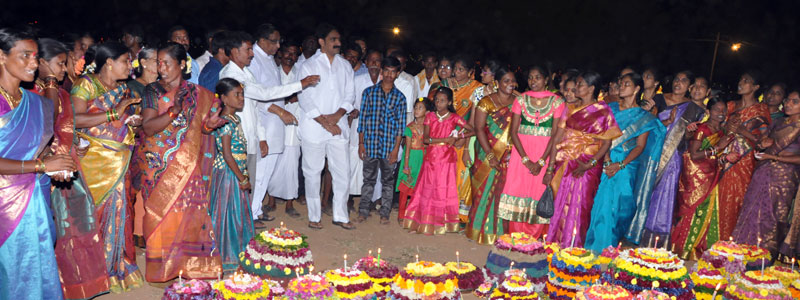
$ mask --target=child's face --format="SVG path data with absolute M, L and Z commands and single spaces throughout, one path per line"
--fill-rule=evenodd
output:
M 446 94 L 441 92 L 436 94 L 435 99 L 435 103 L 437 110 L 437 111 L 442 112 L 447 111 L 449 106 L 451 102 L 448 98 Z
M 421 101 L 417 101 L 414 106 L 414 117 L 417 118 L 423 118 L 427 112 L 427 110 L 424 104 L 425 103 Z
M 244 103 L 244 99 L 243 90 L 241 86 L 237 86 L 226 94 L 223 95 L 221 99 L 225 105 L 239 111 L 243 108 Z

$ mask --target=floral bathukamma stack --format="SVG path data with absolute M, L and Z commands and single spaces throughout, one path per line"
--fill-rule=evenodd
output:
M 514 263 L 513 268 L 518 269 L 525 270 L 530 281 L 532 281 L 535 287 L 543 287 L 547 280 L 548 264 L 548 251 L 558 251 L 556 249 L 538 241 L 525 233 L 517 232 L 500 236 L 495 242 L 494 246 L 487 256 L 486 267 L 487 273 L 497 281 L 502 281 L 502 273 L 511 268 L 511 263 Z M 537 292 L 543 292 L 540 288 Z
M 358 260 L 354 265 L 353 268 L 363 271 L 369 276 L 373 283 L 376 283 L 380 285 L 382 289 L 376 291 L 376 295 L 380 298 L 385 296 L 390 289 L 391 285 L 399 271 L 397 267 L 381 259 L 372 256 L 368 256 Z
M 747 299 L 764 300 L 787 300 L 792 299 L 790 291 L 782 285 L 776 277 L 759 271 L 748 271 L 740 274 L 735 274 L 733 278 L 724 292 L 723 299 L 728 300 L 743 300 Z
M 724 291 L 727 287 L 728 282 L 727 278 L 723 276 L 720 270 L 712 269 L 700 269 L 690 275 L 690 277 L 694 284 L 694 288 L 696 299 L 701 300 L 710 300 L 716 291 L 716 300 L 720 300 Z
M 229 278 L 218 282 L 213 285 L 216 300 L 237 300 L 241 299 L 256 300 L 266 300 L 281 299 L 281 294 L 273 291 L 269 282 L 258 277 L 243 273 L 235 273 Z
M 310 274 L 290 280 L 284 295 L 284 299 L 289 300 L 297 299 L 310 300 L 333 300 L 338 299 L 335 294 L 335 291 L 333 287 L 324 276 L 317 274 Z
M 784 286 L 789 287 L 792 283 L 800 278 L 800 274 L 798 271 L 788 267 L 778 266 L 772 266 L 766 269 L 766 273 L 774 276 L 779 279 Z
M 695 298 L 692 281 L 682 259 L 673 253 L 661 248 L 639 248 L 622 251 L 609 268 L 608 272 L 603 274 L 603 281 L 624 287 L 632 293 L 637 294 L 646 290 L 653 290 L 665 293 L 678 300 L 691 300 Z
M 212 289 L 210 284 L 201 280 L 196 280 L 179 280 L 170 285 L 166 288 L 162 297 L 162 300 L 212 300 Z
M 554 254 L 550 260 L 548 279 L 546 283 L 547 292 L 552 300 L 570 300 L 581 290 L 594 284 L 600 278 L 601 270 L 600 266 L 596 262 L 596 257 L 591 251 L 581 248 L 565 248 Z
M 458 280 L 454 274 L 452 274 L 448 268 L 438 263 L 423 261 L 413 263 L 409 263 L 398 275 L 393 283 L 390 291 L 387 295 L 387 299 L 398 300 L 453 300 L 460 299 L 461 295 L 458 285 Z
M 793 299 L 800 299 L 800 280 L 795 280 L 788 287 L 790 292 Z
M 633 300 L 633 295 L 625 289 L 621 287 L 613 285 L 603 284 L 598 284 L 590 287 L 582 291 L 577 293 L 574 299 L 577 300 Z
M 366 300 L 375 298 L 377 290 L 382 290 L 382 287 L 378 284 L 373 282 L 371 278 L 363 271 L 350 268 L 352 269 L 336 269 L 325 272 L 325 277 L 331 284 L 334 288 L 336 297 L 343 300 Z
M 534 300 L 539 299 L 539 295 L 533 283 L 527 278 L 527 274 L 523 270 L 515 269 L 504 272 L 503 280 L 497 286 L 487 298 L 491 300 Z
M 731 278 L 733 274 L 739 273 L 745 270 L 744 261 L 745 250 L 738 244 L 728 241 L 718 241 L 709 249 L 704 252 L 697 263 L 697 269 L 718 270 L 725 278 Z
M 750 271 L 753 270 L 761 270 L 762 266 L 771 266 L 771 255 L 769 251 L 765 248 L 753 245 L 740 245 L 744 251 L 744 261 L 746 270 Z
M 257 235 L 249 242 L 244 251 L 239 254 L 240 264 L 241 269 L 248 273 L 264 277 L 277 278 L 284 278 L 295 277 L 295 272 L 299 272 L 299 274 L 307 274 L 313 265 L 313 258 L 305 236 L 295 231 L 283 228 L 273 228 L 272 230 L 264 231 Z
M 477 268 L 476 266 L 468 262 L 449 262 L 444 265 L 457 277 L 459 288 L 462 292 L 469 292 L 478 288 L 485 280 L 482 270 Z

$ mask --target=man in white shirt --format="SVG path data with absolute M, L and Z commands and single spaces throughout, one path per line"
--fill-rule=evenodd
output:
M 254 58 L 252 39 L 249 34 L 242 32 L 235 32 L 231 34 L 230 41 L 225 47 L 225 52 L 232 60 L 220 71 L 220 78 L 231 78 L 235 79 L 244 85 L 245 103 L 242 111 L 236 113 L 241 119 L 241 123 L 247 143 L 247 154 L 248 171 L 251 176 L 255 177 L 257 182 L 264 164 L 264 159 L 269 152 L 267 141 L 268 136 L 267 131 L 258 118 L 258 102 L 268 102 L 275 99 L 280 99 L 300 91 L 304 88 L 314 85 L 319 82 L 319 76 L 307 76 L 300 81 L 290 84 L 271 87 L 266 87 L 260 84 L 248 67 Z M 258 198 L 253 195 L 252 204 L 260 210 L 263 197 Z M 265 213 L 260 218 L 265 221 L 269 221 L 274 218 Z M 258 219 L 259 215 L 253 210 L 253 219 Z
M 212 56 L 213 56 L 211 52 L 212 42 L 213 36 L 219 32 L 224 31 L 220 29 L 214 29 L 216 30 L 211 30 L 206 33 L 206 38 L 208 49 L 200 56 L 195 59 L 199 68 L 198 72 L 202 72 L 202 70 L 209 61 Z
M 267 192 L 269 183 L 276 169 L 276 164 L 280 155 L 284 150 L 285 126 L 298 123 L 296 117 L 284 109 L 285 103 L 284 96 L 267 102 L 260 102 L 256 105 L 259 120 L 266 131 L 268 150 L 268 155 L 259 161 L 258 170 L 259 176 L 256 180 L 253 191 L 254 197 L 253 208 L 254 214 L 261 213 L 262 208 L 260 200 L 264 198 Z M 263 86 L 269 88 L 282 85 L 281 71 L 274 57 L 280 47 L 281 39 L 280 32 L 270 23 L 259 25 L 254 36 L 256 43 L 253 48 L 254 57 L 248 68 L 253 74 L 257 82 Z M 268 211 L 274 210 L 274 202 L 267 206 Z M 294 218 L 299 215 L 296 211 L 291 214 Z
M 328 24 L 321 24 L 315 34 L 321 49 L 299 67 L 298 77 L 314 74 L 320 74 L 320 84 L 302 91 L 298 96 L 300 105 L 304 113 L 299 125 L 302 153 L 302 166 L 304 174 L 309 223 L 310 228 L 321 229 L 320 177 L 327 156 L 329 170 L 332 176 L 333 196 L 333 224 L 349 230 L 356 228 L 349 220 L 347 207 L 349 171 L 348 141 L 350 132 L 345 114 L 353 110 L 355 95 L 353 70 L 350 64 L 339 55 L 341 48 L 340 34 L 336 28 Z
M 435 83 L 440 81 L 437 74 L 438 60 L 434 52 L 428 52 L 423 55 L 423 59 L 422 63 L 424 68 L 415 76 L 420 88 L 419 93 L 419 97 L 426 97 L 429 93 L 431 86 Z
M 304 39 L 301 46 L 301 56 L 300 54 L 296 63 L 298 69 L 302 64 L 306 60 L 314 55 L 320 47 L 318 43 L 317 39 L 314 35 L 310 35 L 305 38 Z
M 284 150 L 279 157 L 275 169 L 280 171 L 280 175 L 272 177 L 269 183 L 268 192 L 270 198 L 268 206 L 274 206 L 274 197 L 286 200 L 286 206 L 285 210 L 287 214 L 293 217 L 299 217 L 300 215 L 293 207 L 293 200 L 299 198 L 300 176 L 300 141 L 297 132 L 297 124 L 287 124 L 285 127 Z M 289 43 L 282 44 L 278 54 L 281 62 L 280 69 L 281 83 L 286 84 L 295 81 L 297 71 L 296 64 L 297 58 L 300 52 L 298 45 Z M 298 118 L 302 118 L 302 111 L 300 110 L 296 94 L 286 98 L 286 103 L 284 108 Z
M 395 81 L 395 86 L 405 96 L 407 104 L 406 119 L 406 124 L 407 124 L 414 120 L 413 111 L 414 104 L 418 96 L 419 88 L 419 84 L 414 76 L 406 72 L 405 71 L 407 60 L 406 54 L 401 50 L 395 50 L 389 55 L 398 59 L 401 64 L 401 72 Z

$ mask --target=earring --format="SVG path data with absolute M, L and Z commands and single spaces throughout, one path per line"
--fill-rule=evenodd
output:
M 113 66 L 111 65 L 109 65 L 109 71 L 112 71 L 113 70 Z

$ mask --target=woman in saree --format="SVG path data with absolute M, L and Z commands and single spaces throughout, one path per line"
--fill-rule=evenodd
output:
M 549 171 L 543 172 L 552 149 L 553 145 L 554 128 L 561 122 L 565 107 L 562 98 L 547 90 L 547 82 L 548 74 L 540 67 L 531 67 L 528 73 L 528 80 L 530 91 L 524 93 L 515 99 L 512 109 L 513 115 L 509 134 L 514 146 L 510 153 L 510 159 L 508 163 L 508 174 L 505 187 L 499 191 L 501 193 L 498 209 L 498 216 L 507 223 L 507 232 L 524 232 L 538 238 L 546 233 L 549 220 L 536 215 L 536 207 L 541 196 L 549 182 L 545 182 L 545 177 L 552 178 L 555 164 L 551 161 Z
M 68 44 L 69 50 L 66 63 L 67 69 L 67 75 L 62 83 L 62 87 L 67 91 L 71 91 L 73 85 L 80 77 L 84 72 L 86 65 L 90 65 L 92 61 L 86 62 L 86 53 L 95 43 L 94 38 L 87 31 L 81 34 L 73 33 L 66 34 L 65 40 Z
M 779 241 L 779 254 L 778 258 L 785 264 L 792 263 L 791 259 L 796 258 L 800 259 L 800 191 L 799 189 L 792 203 L 790 202 L 792 208 L 790 216 L 786 220 L 789 224 L 785 237 Z M 797 138 L 773 159 L 767 156 L 766 159 L 794 164 L 795 172 L 797 173 L 798 164 L 800 164 L 800 157 L 798 149 L 800 142 Z M 792 122 L 795 129 L 799 126 L 797 121 L 800 121 L 800 113 L 797 106 L 800 105 L 800 99 L 798 99 L 798 92 L 796 89 L 784 102 L 784 107 L 785 113 L 790 121 L 783 122 Z M 765 159 L 765 155 L 760 155 L 761 159 Z
M 767 104 L 770 114 L 771 121 L 785 116 L 785 114 L 782 110 L 782 107 L 786 93 L 787 86 L 783 83 L 775 83 L 768 89 L 764 96 L 764 102 Z
M 453 59 L 454 70 L 453 68 L 454 77 L 448 80 L 447 85 L 453 92 L 453 105 L 455 109 L 455 113 L 471 124 L 471 112 L 474 105 L 470 99 L 473 92 L 483 84 L 473 79 L 474 67 L 474 63 L 468 56 L 460 55 Z M 456 142 L 455 146 L 457 157 L 457 181 L 459 200 L 459 218 L 461 223 L 467 223 L 469 212 L 472 202 L 472 187 L 471 176 L 469 167 L 472 160 L 468 153 L 466 144 L 469 139 L 461 139 Z
M 753 71 L 741 75 L 736 92 L 743 97 L 739 100 L 727 102 L 728 120 L 725 125 L 727 134 L 733 134 L 734 140 L 726 149 L 725 153 L 733 153 L 733 155 L 725 155 L 730 159 L 722 165 L 723 170 L 719 184 L 719 235 L 722 240 L 730 237 L 736 224 L 743 201 L 746 190 L 751 180 L 756 161 L 753 150 L 767 130 L 770 120 L 769 110 L 765 103 L 759 103 L 756 96 L 757 92 L 760 87 L 758 77 Z
M 453 76 L 453 62 L 451 58 L 447 56 L 442 56 L 439 60 L 439 64 L 437 68 L 437 73 L 440 81 L 436 82 L 432 84 L 428 94 L 428 99 L 434 99 L 436 94 L 439 87 L 450 87 L 449 81 Z
M 698 125 L 696 129 L 689 133 L 687 151 L 682 154 L 683 171 L 680 175 L 675 224 L 672 230 L 670 240 L 672 244 L 670 249 L 676 249 L 676 253 L 684 259 L 698 259 L 703 252 L 720 239 L 718 214 L 720 209 L 718 180 L 720 172 L 718 160 L 723 157 L 722 152 L 730 142 L 730 137 L 724 133 L 723 127 L 727 114 L 727 106 L 719 97 L 709 98 L 706 108 L 710 111 L 708 120 Z
M 800 91 L 790 91 L 784 102 L 784 111 L 787 116 L 773 120 L 769 130 L 769 134 L 762 139 L 757 147 L 763 152 L 754 154 L 757 161 L 753 176 L 744 197 L 744 201 L 733 234 L 734 241 L 745 244 L 754 245 L 761 241 L 760 245 L 769 250 L 776 258 L 779 244 L 783 239 L 792 220 L 790 214 L 800 179 Z
M 188 57 L 184 47 L 176 43 L 170 43 L 158 50 L 158 63 L 161 80 L 146 86 L 143 102 L 143 131 L 147 135 L 141 148 L 147 161 L 147 168 L 143 169 L 141 194 L 145 209 L 143 228 L 146 241 L 146 280 L 150 282 L 166 282 L 182 273 L 184 277 L 200 279 L 216 278 L 222 268 L 208 211 L 209 205 L 210 180 L 215 154 L 215 142 L 210 133 L 225 122 L 219 116 L 219 103 L 211 92 L 200 86 L 185 81 L 191 76 L 187 66 Z
M 634 72 L 621 76 L 619 81 L 621 101 L 609 105 L 622 132 L 621 136 L 613 140 L 609 151 L 605 154 L 603 173 L 594 201 L 589 228 L 587 231 L 585 248 L 600 252 L 607 246 L 616 245 L 623 237 L 635 244 L 639 244 L 644 224 L 664 139 L 665 129 L 662 123 L 654 116 L 637 105 L 643 85 L 641 76 Z M 597 161 L 592 160 L 589 165 L 597 165 Z M 564 191 L 563 185 L 559 190 Z
M 554 192 L 554 214 L 551 218 L 546 241 L 559 243 L 563 247 L 571 246 L 574 231 L 575 246 L 582 247 L 590 220 L 592 207 L 602 171 L 602 162 L 613 140 L 622 135 L 610 108 L 603 102 L 598 102 L 596 98 L 599 92 L 600 76 L 594 72 L 584 72 L 575 79 L 576 85 L 572 89 L 565 92 L 566 99 L 576 98 L 574 106 L 560 126 L 555 149 L 555 170 L 550 182 L 558 182 L 558 187 Z M 569 80 L 564 84 L 567 88 L 572 87 Z
M 65 299 L 87 299 L 109 291 L 108 276 L 105 264 L 96 263 L 106 259 L 103 250 L 104 244 L 96 238 L 100 234 L 99 223 L 94 221 L 95 206 L 86 186 L 80 176 L 69 176 L 72 180 L 63 182 L 54 182 L 51 197 L 51 204 L 56 230 L 55 256 L 61 279 L 63 292 Z M 74 136 L 73 111 L 69 93 L 59 86 L 58 82 L 64 79 L 67 70 L 65 65 L 68 49 L 61 43 L 52 39 L 44 38 L 37 41 L 39 52 L 39 63 L 38 74 L 33 91 L 40 95 L 53 100 L 56 115 L 54 122 L 54 138 L 50 148 L 52 153 L 70 156 L 76 166 L 85 153 L 86 148 L 80 148 L 73 144 L 79 140 Z M 64 175 L 58 174 L 53 176 L 62 181 L 66 179 Z
M 127 78 L 130 71 L 130 57 L 126 46 L 116 42 L 108 42 L 96 46 L 93 62 L 97 73 L 84 75 L 73 84 L 71 99 L 73 107 L 75 132 L 76 136 L 89 142 L 87 153 L 80 159 L 81 179 L 85 184 L 94 203 L 94 216 L 90 216 L 99 224 L 100 238 L 103 242 L 110 291 L 117 293 L 141 286 L 142 278 L 135 261 L 135 252 L 132 242 L 132 229 L 129 225 L 132 212 L 128 208 L 124 180 L 130 161 L 134 137 L 132 126 L 138 126 L 140 121 L 129 106 L 140 101 L 132 95 L 126 85 L 118 82 Z
M 476 135 L 478 143 L 476 160 L 472 167 L 473 200 L 469 214 L 469 221 L 466 228 L 466 236 L 480 244 L 493 244 L 496 238 L 506 232 L 507 227 L 499 214 L 500 210 L 500 197 L 506 181 L 506 173 L 509 167 L 510 141 L 509 133 L 512 127 L 512 104 L 515 98 L 513 92 L 517 84 L 514 73 L 502 67 L 495 71 L 499 79 L 497 92 L 487 95 L 477 103 L 474 117 Z
M 654 247 L 659 247 L 661 242 L 667 244 L 671 229 L 678 187 L 678 183 L 682 168 L 682 154 L 686 148 L 684 137 L 687 125 L 702 120 L 706 110 L 691 100 L 689 88 L 693 81 L 693 74 L 689 71 L 680 71 L 673 76 L 671 93 L 663 94 L 666 104 L 666 108 L 657 115 L 667 130 L 661 155 L 656 175 L 656 182 L 652 194 L 645 224 L 645 228 L 642 239 L 648 241 L 658 236 L 660 242 Z
M 31 33 L 22 30 L 0 28 L 0 187 L 0 236 L 0 299 L 63 299 L 63 295 L 53 245 L 55 241 L 52 217 L 50 213 L 50 178 L 44 172 L 61 171 L 76 171 L 76 165 L 68 155 L 60 154 L 41 157 L 53 134 L 53 101 L 21 88 L 20 82 L 31 82 L 38 67 L 37 58 L 38 47 Z

